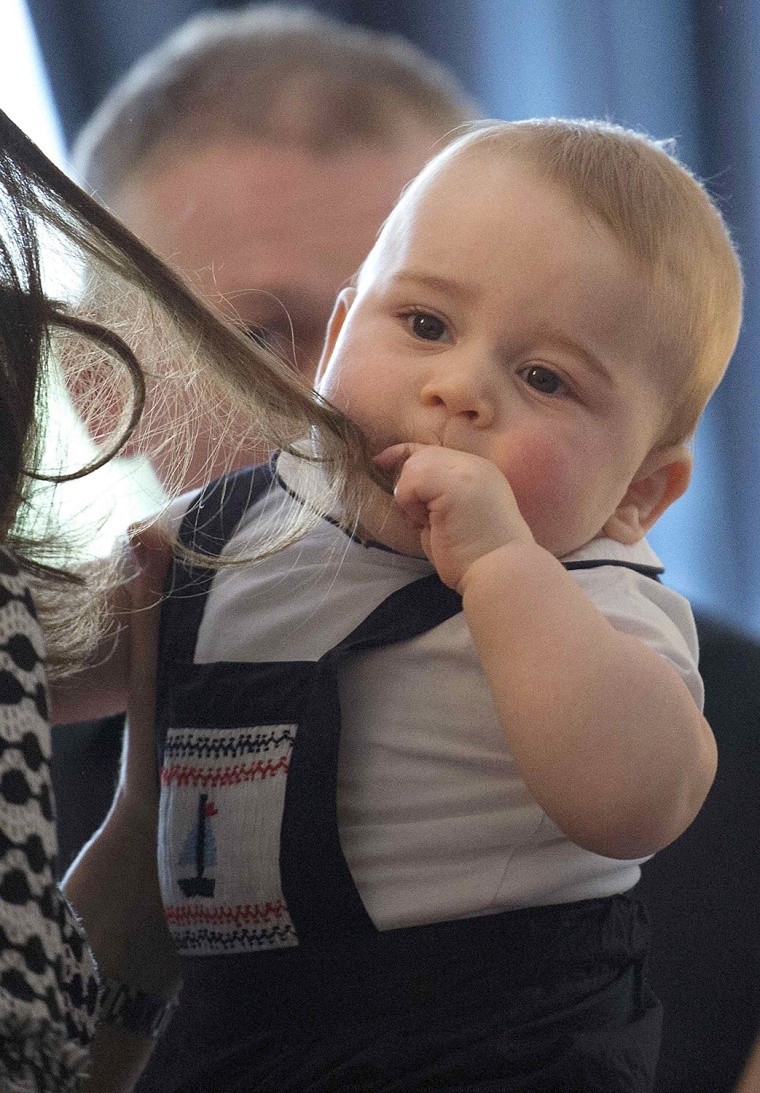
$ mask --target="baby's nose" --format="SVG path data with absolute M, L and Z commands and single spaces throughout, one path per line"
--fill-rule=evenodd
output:
M 450 414 L 465 417 L 474 424 L 483 425 L 491 421 L 494 414 L 494 398 L 487 370 L 472 360 L 442 367 L 426 384 L 422 393 L 423 401 L 432 406 L 441 406 Z

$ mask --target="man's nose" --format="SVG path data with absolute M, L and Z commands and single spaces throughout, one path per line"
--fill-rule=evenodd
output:
M 424 405 L 442 407 L 449 414 L 467 418 L 472 424 L 482 428 L 492 423 L 496 412 L 496 402 L 494 385 L 489 364 L 471 354 L 454 360 L 452 354 L 443 354 L 424 384 L 420 395 Z

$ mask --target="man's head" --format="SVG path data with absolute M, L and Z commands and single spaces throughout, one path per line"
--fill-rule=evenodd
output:
M 741 313 L 741 277 L 737 260 L 720 216 L 696 181 L 657 144 L 605 124 L 550 121 L 492 125 L 469 134 L 443 151 L 406 191 L 361 270 L 356 286 L 342 294 L 333 317 L 319 373 L 319 389 L 363 428 L 374 452 L 401 441 L 440 444 L 485 457 L 503 471 L 538 542 L 560 557 L 602 533 L 626 543 L 638 540 L 688 484 L 691 457 L 685 445 L 734 348 Z
M 473 107 L 452 77 L 401 39 L 347 26 L 307 10 L 258 5 L 232 13 L 210 13 L 193 19 L 137 65 L 104 102 L 81 133 L 72 157 L 76 171 L 110 208 L 165 258 L 180 268 L 210 301 L 227 307 L 244 325 L 290 355 L 294 348 L 305 375 L 312 375 L 335 294 L 359 266 L 402 188 L 455 130 L 473 116 Z
M 346 26 L 308 11 L 267 5 L 197 17 L 141 62 L 107 98 L 80 135 L 73 156 L 74 170 L 122 220 L 184 275 L 200 294 L 292 362 L 311 381 L 335 296 L 360 265 L 405 184 L 463 123 L 473 117 L 474 108 L 451 76 L 401 39 Z M 231 458 L 237 466 L 252 459 L 250 450 L 233 455 L 231 446 L 206 463 L 219 439 L 199 439 L 199 455 L 188 481 L 202 465 L 206 474 L 221 471 Z M 151 425 L 158 441 L 172 426 L 154 418 Z

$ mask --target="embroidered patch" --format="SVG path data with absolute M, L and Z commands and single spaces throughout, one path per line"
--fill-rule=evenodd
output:
M 282 894 L 279 865 L 280 837 L 287 773 L 297 726 L 278 725 L 255 728 L 170 728 L 167 735 L 161 779 L 159 867 L 162 895 L 169 926 L 180 952 L 197 955 L 264 950 L 299 944 Z

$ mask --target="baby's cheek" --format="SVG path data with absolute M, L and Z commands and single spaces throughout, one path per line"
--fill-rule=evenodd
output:
M 539 543 L 553 552 L 564 548 L 566 536 L 573 538 L 574 529 L 582 513 L 585 475 L 579 473 L 579 453 L 572 454 L 561 446 L 531 438 L 525 440 L 512 452 L 508 466 L 503 468 L 510 483 L 522 515 Z

